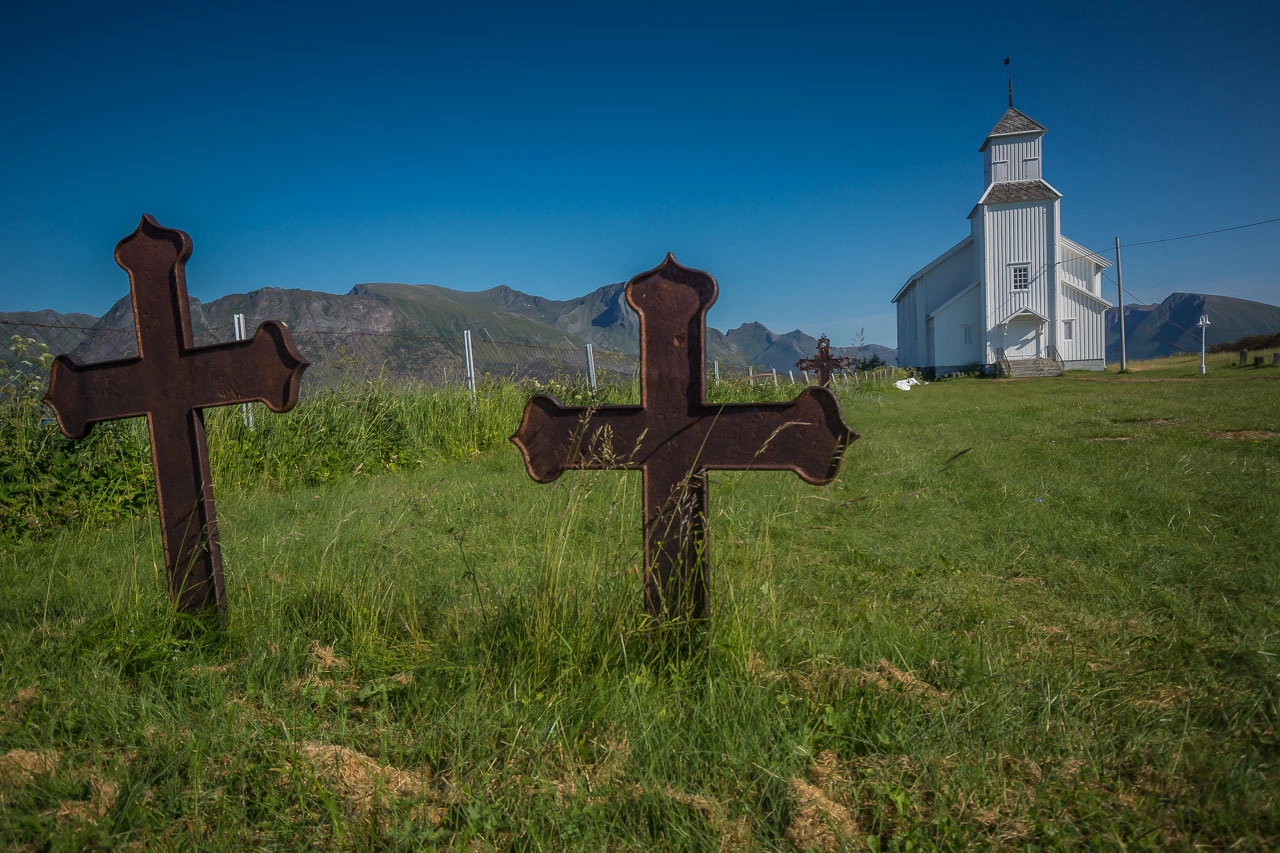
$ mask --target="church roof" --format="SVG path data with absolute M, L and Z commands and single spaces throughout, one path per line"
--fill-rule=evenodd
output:
M 1043 133 L 1047 130 L 1040 124 L 1016 109 L 1010 106 L 989 133 L 978 151 L 983 152 L 993 137 L 1032 133 Z
M 1058 199 L 1062 197 L 1055 189 L 1042 180 L 1032 180 L 1029 181 L 995 182 L 990 185 L 977 204 L 1004 204 Z

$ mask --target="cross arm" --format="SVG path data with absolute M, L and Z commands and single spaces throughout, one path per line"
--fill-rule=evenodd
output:
M 827 388 L 810 387 L 787 404 L 739 404 L 707 405 L 708 415 L 702 422 L 707 424 L 698 458 L 700 468 L 729 470 L 792 470 L 807 482 L 818 485 L 830 482 L 837 474 L 844 451 L 848 444 L 859 437 L 843 421 L 836 398 Z
M 288 411 L 297 403 L 302 372 L 311 364 L 299 354 L 284 324 L 274 321 L 266 321 L 260 325 L 251 339 L 191 350 L 183 354 L 195 379 L 206 389 L 193 404 L 199 407 L 206 407 L 260 401 L 276 412 Z
M 552 396 L 538 395 L 528 400 L 520 426 L 510 440 L 521 450 L 530 478 L 541 483 L 553 482 L 565 469 L 627 469 L 640 467 L 639 461 L 633 458 L 644 436 L 644 409 L 638 406 L 615 406 L 596 409 L 564 406 Z
M 251 340 L 187 350 L 179 355 L 179 365 L 163 366 L 141 357 L 86 365 L 62 354 L 52 364 L 49 387 L 43 401 L 52 409 L 61 430 L 71 439 L 83 438 L 94 423 L 121 418 L 146 415 L 166 406 L 184 410 L 259 400 L 278 413 L 296 406 L 302 372 L 310 364 L 298 353 L 284 325 L 273 320 L 262 323 Z
M 141 358 L 83 364 L 64 354 L 57 357 L 51 367 L 49 385 L 43 401 L 53 412 L 60 429 L 68 438 L 77 439 L 85 437 L 94 423 L 120 418 L 145 415 L 148 410 L 145 383 L 138 382 L 134 374 L 141 363 Z

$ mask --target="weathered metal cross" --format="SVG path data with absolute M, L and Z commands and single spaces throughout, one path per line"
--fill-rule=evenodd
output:
M 753 470 L 793 470 L 809 483 L 824 484 L 836 476 L 845 446 L 857 437 L 842 420 L 837 401 L 828 389 L 810 388 L 789 403 L 716 404 L 705 401 L 705 317 L 717 294 L 716 280 L 705 272 L 684 268 L 670 254 L 658 268 L 634 277 L 626 287 L 626 300 L 639 316 L 641 405 L 593 408 L 565 407 L 552 397 L 536 396 L 528 402 L 521 425 L 511 440 L 522 450 L 530 477 L 539 482 L 553 482 L 565 469 L 641 469 L 643 476 L 646 609 L 655 621 L 686 617 L 701 619 L 709 616 L 708 499 L 706 472 L 710 469 Z
M 143 415 L 147 416 L 170 597 L 179 609 L 192 613 L 213 604 L 225 612 L 225 596 L 202 408 L 260 400 L 279 413 L 296 405 L 302 371 L 309 365 L 297 352 L 284 325 L 271 321 L 263 323 L 251 340 L 194 348 L 184 269 L 193 247 L 188 234 L 163 227 L 145 214 L 137 229 L 116 246 L 115 260 L 129 275 L 139 354 L 134 358 L 83 365 L 63 354 L 54 361 L 45 402 L 52 408 L 62 431 L 70 438 L 83 438 L 95 422 Z
M 835 357 L 830 354 L 830 339 L 824 335 L 817 340 L 817 355 L 813 358 L 804 358 L 797 361 L 795 366 L 804 371 L 817 370 L 819 375 L 819 387 L 828 387 L 833 371 L 837 369 L 849 369 L 851 365 L 851 359 L 847 357 Z

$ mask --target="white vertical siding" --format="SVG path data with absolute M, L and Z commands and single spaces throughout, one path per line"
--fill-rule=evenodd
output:
M 974 288 L 962 297 L 935 314 L 931 321 L 935 339 L 934 366 L 962 366 L 977 362 L 986 363 L 982 346 L 984 341 L 980 310 L 981 288 Z M 972 339 L 969 345 L 964 344 L 963 330 L 966 325 L 972 327 Z
M 1094 266 L 1092 262 L 1078 256 L 1076 256 L 1064 261 L 1060 264 L 1060 277 L 1065 281 L 1082 290 L 1098 295 L 1097 277 L 1094 273 Z
M 915 365 L 923 363 L 917 349 L 922 336 L 918 326 L 918 320 L 924 316 L 917 308 L 916 289 L 914 285 L 907 288 L 897 302 L 897 351 L 899 365 Z
M 1052 317 L 1050 280 L 1052 273 L 1047 231 L 1052 225 L 1050 213 L 1053 202 L 1032 202 L 982 210 L 987 250 L 984 279 L 989 289 L 987 301 L 986 327 L 990 330 L 1015 311 L 1025 308 L 1045 317 Z M 1023 264 L 1029 266 L 1029 288 L 1015 292 L 1012 287 L 1012 266 Z M 999 340 L 999 334 L 992 334 L 993 339 Z
M 993 171 L 993 162 L 1006 161 L 1008 165 L 1006 181 L 1032 180 L 1041 178 L 1043 173 L 1041 135 L 1019 135 L 995 142 L 988 146 L 984 154 L 984 186 L 991 184 L 994 178 Z M 1035 163 L 1035 174 L 1029 174 L 1027 166 L 1029 160 Z
M 900 364 L 922 367 L 931 366 L 935 363 L 931 355 L 927 317 L 945 303 L 974 282 L 977 273 L 973 244 L 969 243 L 936 266 L 922 274 L 898 298 L 898 358 Z
M 1109 265 L 1104 259 L 1083 254 L 1079 251 L 1077 246 L 1070 241 L 1060 244 L 1060 251 L 1064 259 L 1060 266 L 1061 278 L 1076 287 L 1097 296 L 1102 296 L 1101 285 L 1100 267 L 1104 268 Z
M 1105 355 L 1105 313 L 1106 305 L 1069 287 L 1063 287 L 1060 300 L 1061 308 L 1058 324 L 1058 351 L 1065 361 L 1104 359 Z M 1074 341 L 1061 341 L 1061 320 L 1074 319 Z

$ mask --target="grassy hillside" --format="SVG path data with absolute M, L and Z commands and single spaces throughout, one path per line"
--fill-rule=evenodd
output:
M 428 285 L 371 284 L 360 286 L 359 290 L 387 304 L 403 318 L 404 327 L 416 333 L 439 337 L 460 337 L 463 331 L 469 329 L 478 337 L 528 344 L 567 343 L 580 347 L 584 342 L 561 334 L 541 323 L 500 310 L 489 296 L 493 292 L 466 293 Z
M 671 659 L 649 641 L 640 612 L 639 477 L 611 472 L 571 472 L 550 486 L 532 484 L 512 447 L 465 449 L 468 430 L 500 435 L 514 430 L 518 399 L 430 427 L 429 399 L 331 398 L 327 414 L 293 413 L 314 436 L 304 452 L 277 456 L 289 442 L 211 425 L 232 619 L 227 631 L 173 617 L 163 605 L 158 535 L 149 519 L 63 529 L 0 551 L 0 847 L 550 849 L 947 849 L 997 848 L 1268 849 L 1279 841 L 1280 544 L 1273 529 L 1280 512 L 1277 368 L 1230 369 L 1224 354 L 1199 378 L 1195 358 L 1042 381 L 951 380 L 901 392 L 878 386 L 840 391 L 847 421 L 861 432 L 836 483 L 818 489 L 782 473 L 715 473 L 711 481 L 713 614 L 705 655 Z M 346 439 L 323 477 L 303 477 L 327 430 Z M 233 476 L 256 453 L 296 472 L 267 479 Z M 401 452 L 432 435 L 460 453 Z M 380 465 L 356 461 L 375 447 Z

